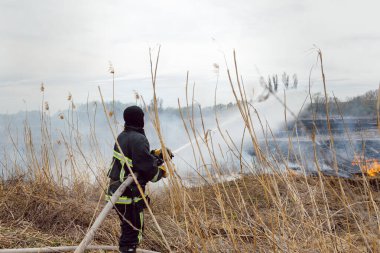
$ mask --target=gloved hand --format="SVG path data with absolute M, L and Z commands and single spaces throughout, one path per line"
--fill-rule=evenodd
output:
M 162 171 L 162 177 L 167 178 L 169 174 L 163 160 L 156 156 L 155 155 L 154 166 L 156 167 Z
M 164 163 L 163 158 L 163 153 L 161 149 L 154 149 L 156 150 L 152 150 L 150 153 L 154 156 L 160 161 L 163 161 L 157 165 L 159 165 L 158 168 L 162 170 L 162 174 L 165 178 L 169 176 L 169 173 Z M 173 154 L 169 148 L 166 148 L 168 154 L 171 160 L 174 156 Z
M 165 165 L 160 165 L 162 166 L 157 167 L 162 170 L 162 177 L 166 178 L 170 175 L 169 174 Z
M 163 154 L 162 149 L 155 149 L 150 152 L 150 153 L 158 158 L 159 158 L 163 160 Z M 166 150 L 171 160 L 174 156 L 170 149 L 168 148 L 166 148 Z

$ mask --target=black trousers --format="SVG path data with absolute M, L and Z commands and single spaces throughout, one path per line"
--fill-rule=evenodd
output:
M 144 216 L 142 203 L 134 203 L 130 204 L 116 204 L 115 207 L 117 211 L 118 215 L 120 219 L 121 233 L 119 244 L 120 249 L 125 249 L 131 246 L 137 246 L 141 242 L 142 238 L 143 231 L 144 225 Z M 138 201 L 142 202 L 143 200 Z

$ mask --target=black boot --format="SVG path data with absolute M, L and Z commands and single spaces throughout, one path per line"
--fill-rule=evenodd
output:
M 131 246 L 125 246 L 120 248 L 120 253 L 134 253 L 138 252 L 136 250 L 137 246 L 135 245 Z

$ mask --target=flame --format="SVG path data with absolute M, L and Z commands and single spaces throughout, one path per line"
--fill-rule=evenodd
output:
M 359 166 L 363 173 L 366 173 L 368 176 L 373 177 L 380 173 L 380 164 L 378 160 L 376 159 L 365 159 L 362 157 L 355 157 L 351 164 L 354 166 Z

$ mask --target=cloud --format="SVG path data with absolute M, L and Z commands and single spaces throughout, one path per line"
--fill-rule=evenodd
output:
M 162 0 L 158 1 L 90 1 L 43 1 L 6 1 L 0 1 L 0 91 L 2 96 L 14 98 L 5 104 L 0 100 L 0 111 L 16 111 L 24 108 L 18 101 L 25 98 L 31 107 L 38 108 L 40 104 L 23 92 L 35 89 L 43 81 L 50 87 L 65 93 L 71 91 L 78 101 L 85 102 L 89 91 L 97 99 L 96 85 L 103 85 L 106 95 L 110 93 L 110 76 L 107 63 L 111 60 L 115 68 L 116 81 L 121 91 L 120 98 L 127 99 L 134 89 L 142 90 L 148 97 L 151 93 L 149 57 L 148 52 L 149 47 L 157 49 L 158 44 L 162 45 L 159 66 L 160 92 L 170 94 L 166 105 L 177 106 L 177 97 L 181 97 L 186 73 L 190 71 L 191 82 L 196 84 L 202 104 L 213 104 L 210 95 L 217 80 L 211 64 L 216 63 L 221 66 L 220 101 L 227 101 L 229 87 L 225 73 L 225 56 L 230 67 L 232 63 L 232 50 L 236 48 L 240 72 L 251 87 L 257 85 L 258 76 L 284 72 L 297 73 L 300 80 L 308 80 L 309 69 L 315 62 L 316 56 L 307 52 L 315 44 L 324 51 L 326 74 L 330 79 L 364 80 L 365 84 L 375 87 L 380 79 L 378 75 L 380 50 L 377 46 L 380 35 L 378 28 L 380 18 L 377 14 L 380 2 L 370 0 L 365 4 L 352 0 L 344 1 L 276 0 L 248 1 L 244 0 L 230 1 L 225 0 L 189 1 Z M 50 101 L 59 101 L 59 93 L 51 93 Z M 59 102 L 51 108 L 59 108 Z M 13 90 L 4 88 L 13 86 Z

